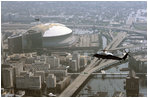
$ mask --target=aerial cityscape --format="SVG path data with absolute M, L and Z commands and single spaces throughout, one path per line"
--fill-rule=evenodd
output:
M 147 1 L 1 1 L 1 97 L 147 97 Z

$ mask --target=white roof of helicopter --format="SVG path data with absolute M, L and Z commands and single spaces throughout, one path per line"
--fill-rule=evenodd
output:
M 111 53 L 106 51 L 104 52 L 97 52 L 97 54 L 108 55 L 114 55 Z

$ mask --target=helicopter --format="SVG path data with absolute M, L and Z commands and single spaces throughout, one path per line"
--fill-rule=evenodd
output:
M 127 56 L 129 55 L 129 52 L 124 51 L 126 52 L 122 58 L 114 55 L 114 54 L 111 53 L 106 50 L 101 50 L 104 52 L 94 54 L 93 57 L 95 57 L 99 59 L 106 59 L 119 60 L 126 60 Z

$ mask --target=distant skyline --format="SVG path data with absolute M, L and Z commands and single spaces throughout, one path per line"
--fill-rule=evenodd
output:
M 25 1 L 15 1 L 17 2 L 2 1 L 1 8 L 1 13 L 2 23 L 5 22 L 11 22 L 15 23 L 19 22 L 24 23 L 29 23 L 34 22 L 34 18 L 40 18 L 40 21 L 43 22 L 47 21 L 57 22 L 61 22 L 65 24 L 64 21 L 73 22 L 77 23 L 79 20 L 79 18 L 83 18 L 84 21 L 90 17 L 92 18 L 90 19 L 99 19 L 101 20 L 102 18 L 106 20 L 116 17 L 118 14 L 119 18 L 120 16 L 121 22 L 124 17 L 128 16 L 131 10 L 135 11 L 138 9 L 146 9 L 147 5 L 146 2 L 141 1 L 131 2 L 121 2 L 111 1 L 113 2 L 89 1 L 78 2 L 76 1 L 72 2 L 68 1 L 63 2 L 53 1 L 43 2 L 45 1 L 36 1 L 38 2 L 30 1 L 31 2 Z M 114 19 L 118 19 L 118 16 L 117 18 Z

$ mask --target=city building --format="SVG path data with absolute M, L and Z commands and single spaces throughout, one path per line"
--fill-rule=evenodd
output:
M 67 70 L 49 70 L 49 74 L 54 74 L 56 76 L 56 80 L 59 81 L 63 80 L 63 78 L 67 76 Z
M 32 71 L 33 76 L 41 76 L 41 82 L 44 83 L 45 79 L 45 72 L 43 71 Z M 21 73 L 20 71 L 20 76 L 25 76 L 30 72 L 28 71 L 22 71 Z
M 19 76 L 21 71 L 23 71 L 24 63 L 22 62 L 23 63 L 19 62 L 21 63 L 17 62 L 19 63 L 12 63 L 13 68 L 14 66 L 15 75 L 18 76 Z
M 17 76 L 16 79 L 16 88 L 19 89 L 25 90 L 26 89 L 39 89 L 37 90 L 41 89 L 41 76 L 34 76 L 30 74 L 32 73 L 29 73 L 24 76 Z
M 23 68 L 25 61 L 22 57 L 24 55 L 19 54 L 21 55 L 15 54 L 8 56 L 6 60 L 7 63 L 9 63 L 9 65 L 13 67 L 15 72 L 14 71 L 15 75 L 20 75 L 20 72 L 23 71 Z M 3 65 L 3 67 L 4 67 L 4 66 Z
M 20 76 L 25 76 L 27 73 L 27 71 L 21 71 L 20 74 Z
M 35 62 L 37 63 L 29 64 L 25 64 L 24 69 L 26 71 L 45 71 L 43 72 L 48 73 L 48 71 L 50 68 L 50 64 L 44 64 L 41 62 Z
M 49 88 L 55 88 L 56 86 L 56 76 L 55 78 L 54 74 L 48 74 L 48 76 L 46 78 L 46 84 L 47 88 L 51 89 Z
M 41 83 L 41 76 L 33 76 L 33 74 L 32 73 L 28 73 L 24 76 L 17 76 L 16 79 L 16 90 L 25 90 L 25 96 L 41 96 L 41 86 L 42 88 Z
M 19 52 L 23 52 L 22 45 L 22 38 L 21 34 L 15 34 L 17 35 L 12 35 L 10 39 L 8 36 L 8 48 L 10 52 L 19 53 Z
M 52 56 L 59 56 L 57 57 L 62 56 L 64 56 L 65 57 L 71 54 L 67 52 L 52 52 Z
M 35 63 L 35 57 L 27 57 L 25 61 L 25 64 L 30 64 Z
M 70 68 L 68 70 L 72 71 L 73 72 L 77 72 L 78 71 L 77 67 L 77 63 L 76 60 L 70 60 L 69 63 Z
M 141 55 L 136 55 L 138 56 L 130 56 L 129 61 L 129 66 L 130 68 L 135 70 L 135 72 L 143 73 L 147 73 L 147 59 L 145 55 L 144 59 Z
M 59 58 L 55 58 L 55 67 L 59 67 L 60 65 L 60 59 Z
M 28 30 L 29 31 L 24 32 L 8 37 L 8 48 L 11 53 L 19 53 L 25 51 L 30 51 L 39 49 L 44 48 L 46 48 L 67 47 L 71 45 L 76 42 L 76 38 L 73 35 L 72 30 L 65 26 L 65 25 L 57 23 L 48 23 L 44 24 L 40 24 L 33 27 Z
M 129 97 L 138 97 L 139 95 L 139 77 L 136 77 L 135 72 L 134 71 L 130 71 L 129 75 L 130 76 L 126 77 L 126 87 L 125 85 L 126 92 L 126 96 Z
M 54 56 L 49 56 L 47 59 L 47 63 L 50 64 L 50 68 L 52 69 L 57 67 L 60 66 L 60 62 L 59 58 L 57 58 Z
M 45 72 L 43 71 L 35 71 L 34 74 L 34 76 L 41 76 L 41 80 L 42 84 L 44 83 L 45 79 Z
M 65 77 L 62 81 L 59 81 L 56 85 L 56 91 L 57 93 L 61 93 L 70 83 L 70 76 Z
M 4 79 L 7 77 L 5 76 L 12 77 L 12 79 L 11 83 L 12 81 L 14 88 L 16 84 L 16 76 L 19 76 L 21 71 L 23 71 L 23 63 L 17 62 L 9 63 L 11 62 L 2 64 L 2 80 L 2 85 L 6 83 L 5 81 L 4 83 L 5 79 L 3 82 L 3 78 Z M 4 73 L 3 70 L 5 70 L 5 69 L 9 70 L 7 72 L 10 70 L 10 72 L 8 72 L 12 75 L 5 75 L 5 71 Z M 9 73 L 7 73 L 7 74 L 8 74 Z M 11 85 L 11 84 L 10 83 L 10 85 Z
M 87 65 L 87 57 L 85 56 L 80 56 L 80 67 L 83 68 Z
M 13 78 L 14 79 L 13 75 L 14 77 L 14 72 L 13 68 L 2 68 L 2 83 L 4 88 L 12 88 L 14 85 L 13 81 L 14 82 Z
M 77 70 L 80 70 L 80 54 L 76 53 L 74 53 L 72 57 L 72 60 L 76 60 L 77 64 Z
M 37 57 L 37 52 L 31 52 L 27 53 L 22 53 L 26 56 L 24 57 Z
M 62 65 L 69 66 L 69 61 L 72 60 L 72 56 L 69 52 L 67 56 L 62 56 L 58 57 L 60 58 L 60 64 Z
M 39 63 L 46 64 L 46 56 L 37 56 L 35 60 L 35 63 Z

